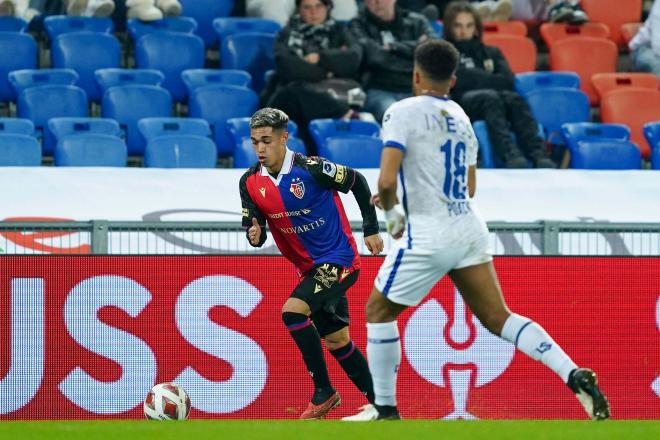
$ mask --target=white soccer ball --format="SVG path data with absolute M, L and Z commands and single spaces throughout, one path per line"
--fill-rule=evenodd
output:
M 183 388 L 173 383 L 162 383 L 156 385 L 150 390 L 145 399 L 143 406 L 146 418 L 156 420 L 184 420 L 188 418 L 191 408 L 191 402 L 189 396 Z

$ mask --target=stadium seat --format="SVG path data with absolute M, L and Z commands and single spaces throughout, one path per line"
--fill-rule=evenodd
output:
M 87 134 L 81 134 L 65 136 L 59 140 L 55 148 L 54 157 L 54 162 L 55 166 L 89 167 L 125 167 L 127 163 L 127 148 L 125 144 L 119 137 L 105 134 L 89 133 Z
M 499 34 L 484 34 L 483 39 L 485 44 L 498 47 L 502 52 L 507 60 L 513 72 L 518 73 L 532 71 L 536 70 L 537 49 L 535 43 L 530 38 L 513 35 Z
M 497 168 L 500 163 L 496 163 L 494 151 L 489 137 L 487 125 L 485 121 L 476 121 L 472 123 L 475 134 L 479 144 L 479 168 Z
M 562 23 L 544 23 L 541 25 L 540 32 L 543 40 L 548 48 L 551 49 L 554 43 L 566 38 L 585 37 L 600 38 L 607 39 L 610 34 L 610 29 L 606 24 L 590 22 L 579 25 L 574 25 Z
M 18 33 L 6 32 L 0 32 L 0 102 L 16 101 L 16 95 L 14 90 L 11 86 L 8 77 L 9 72 L 17 70 L 28 69 L 33 69 L 37 67 L 37 44 L 31 35 Z
M 444 25 L 442 21 L 438 20 L 429 20 L 429 25 L 430 23 L 431 27 L 435 33 L 438 38 L 442 38 L 444 35 Z
M 64 33 L 77 32 L 85 31 L 110 34 L 114 29 L 114 23 L 110 18 L 58 15 L 54 15 L 44 18 L 44 25 L 48 38 L 52 43 L 58 36 Z
M 546 133 L 546 139 L 552 140 L 561 133 L 561 128 L 563 124 L 575 122 L 588 122 L 590 119 L 590 107 L 588 98 L 585 93 L 580 90 L 571 88 L 548 88 L 535 89 L 526 95 L 526 99 L 536 120 L 542 125 Z
M 96 70 L 94 76 L 103 94 L 109 88 L 114 86 L 131 85 L 145 85 L 160 86 L 165 77 L 162 72 L 154 69 L 133 69 L 111 68 Z
M 0 166 L 13 166 L 17 167 L 40 166 L 42 158 L 41 147 L 39 143 L 34 137 L 25 134 L 7 133 L 0 133 Z
M 643 125 L 650 122 L 657 121 L 660 117 L 660 91 L 653 91 L 648 89 L 636 88 L 624 88 L 626 89 L 614 90 L 605 95 L 601 103 L 601 118 L 602 122 L 611 123 L 619 123 L 627 125 L 630 129 L 631 133 L 631 140 L 639 146 L 643 158 L 649 158 L 651 152 L 649 147 L 645 140 L 643 130 Z
M 212 137 L 212 132 L 209 124 L 206 120 L 197 118 L 160 118 L 153 117 L 141 119 L 138 123 L 138 128 L 146 143 L 157 137 L 167 135 L 192 135 L 206 137 Z
M 228 69 L 189 69 L 182 72 L 182 79 L 188 90 L 189 95 L 195 88 L 211 85 L 233 85 L 250 88 L 252 81 L 251 75 L 247 72 L 242 70 Z
M 620 30 L 623 42 L 626 46 L 631 41 L 644 24 L 642 23 L 626 23 L 621 26 Z
M 590 21 L 604 23 L 610 28 L 610 39 L 620 46 L 623 42 L 620 30 L 621 26 L 626 23 L 637 22 L 641 21 L 643 0 L 627 0 L 623 1 L 617 0 L 581 0 L 581 6 L 588 16 Z
M 575 72 L 527 72 L 517 74 L 515 80 L 515 86 L 518 93 L 524 96 L 528 93 L 539 88 L 556 87 L 562 87 L 579 89 L 580 85 L 580 78 Z
M 183 7 L 183 14 L 195 19 L 198 25 L 196 32 L 203 40 L 206 48 L 217 45 L 217 36 L 213 28 L 213 19 L 221 17 L 228 17 L 231 13 L 234 7 L 235 0 L 179 0 Z
M 272 34 L 256 33 L 240 33 L 242 34 L 231 35 L 224 39 L 221 46 L 221 63 L 223 68 L 246 70 L 251 74 L 253 81 L 253 89 L 258 92 L 262 91 L 264 84 L 264 75 L 266 71 L 274 68 L 274 44 L 275 38 Z
M 523 37 L 527 36 L 528 32 L 527 26 L 524 22 L 515 20 L 503 22 L 483 22 L 483 30 L 485 34 L 496 34 L 511 35 Z
M 639 169 L 641 165 L 641 158 L 639 149 L 629 141 L 630 137 L 630 131 L 625 125 L 617 124 L 582 123 L 563 124 L 562 133 L 571 154 L 571 167 L 578 169 Z
M 207 137 L 189 134 L 177 134 L 169 135 L 159 136 L 149 141 L 146 147 L 144 155 L 144 164 L 146 167 L 167 168 L 215 168 L 217 160 L 217 153 L 215 145 L 212 140 Z
M 250 118 L 248 117 L 244 117 L 242 118 L 231 118 L 227 120 L 227 128 L 229 133 L 234 140 L 238 141 L 244 138 L 250 138 L 250 130 L 249 126 Z M 296 137 L 298 133 L 298 126 L 293 120 L 289 120 L 287 130 L 290 136 Z
M 591 79 L 594 88 L 598 94 L 601 100 L 609 91 L 632 87 L 637 88 L 646 88 L 657 91 L 660 87 L 660 79 L 655 75 L 651 73 L 638 73 L 601 73 L 593 75 Z
M 248 138 L 242 138 L 236 145 L 236 147 L 233 153 L 233 160 L 234 168 L 248 168 L 257 163 L 258 159 L 250 139 Z M 287 147 L 294 152 L 307 155 L 306 149 L 304 143 L 300 139 L 293 137 L 289 137 Z
M 253 17 L 225 17 L 219 18 L 213 20 L 213 27 L 218 37 L 219 42 L 221 45 L 225 38 L 231 35 L 242 33 L 262 33 L 276 35 L 282 27 L 278 22 L 268 19 Z
M 145 35 L 136 42 L 136 66 L 140 68 L 155 69 L 160 70 L 165 76 L 162 86 L 170 92 L 175 102 L 184 102 L 188 96 L 188 92 L 181 78 L 181 74 L 185 69 L 203 68 L 205 60 L 205 51 L 203 42 L 199 36 L 172 32 L 158 32 Z
M 45 85 L 25 89 L 19 94 L 17 104 L 17 117 L 29 119 L 34 123 L 37 133 L 41 134 L 44 155 L 52 154 L 55 144 L 53 136 L 48 127 L 48 121 L 55 117 L 88 117 L 88 106 L 86 94 L 80 87 L 69 85 Z
M 111 34 L 107 34 L 88 32 L 65 33 L 57 37 L 51 45 L 51 55 L 53 68 L 70 68 L 78 72 L 79 78 L 76 84 L 86 92 L 89 100 L 93 102 L 99 102 L 102 96 L 102 92 L 95 79 L 94 74 L 97 69 L 108 68 L 119 68 L 121 59 L 120 42 Z
M 27 28 L 28 23 L 21 18 L 9 16 L 2 16 L 0 19 L 0 32 L 13 32 L 20 33 L 24 32 Z
M 656 170 L 660 170 L 660 120 L 648 123 L 644 125 L 644 134 L 651 150 L 651 160 L 652 168 Z
M 591 77 L 597 73 L 607 73 L 616 71 L 618 52 L 616 45 L 609 40 L 589 37 L 577 37 L 556 41 L 550 51 L 550 66 L 552 71 L 574 71 L 580 76 L 581 88 L 587 95 L 591 104 L 596 105 L 599 101 L 598 96 L 591 82 Z
M 194 33 L 197 28 L 197 23 L 193 18 L 180 16 L 182 17 L 166 17 L 160 20 L 147 22 L 134 18 L 128 19 L 127 24 L 127 29 L 130 36 L 134 42 L 138 41 L 141 36 L 155 32 L 176 32 L 190 34 Z
M 118 137 L 122 134 L 118 122 L 113 119 L 104 118 L 64 117 L 51 118 L 48 122 L 48 127 L 53 134 L 56 140 L 61 140 L 64 136 L 86 134 L 103 134 Z
M 102 102 L 102 117 L 117 119 L 125 135 L 129 155 L 143 155 L 145 145 L 137 126 L 139 120 L 148 117 L 169 117 L 172 113 L 172 98 L 167 90 L 156 86 L 134 84 L 130 85 L 110 87 L 105 93 Z
M 339 163 L 354 168 L 378 168 L 380 165 L 380 161 L 382 146 L 382 142 L 379 138 L 363 135 L 355 135 L 351 136 L 333 137 L 328 139 L 323 147 L 319 147 L 319 156 L 324 157 L 331 161 Z
M 357 120 L 327 119 L 317 119 L 310 121 L 308 128 L 311 136 L 318 148 L 324 146 L 328 139 L 332 137 L 340 137 L 360 135 L 368 136 L 378 138 L 380 134 L 380 127 L 377 123 L 373 122 Z
M 257 110 L 259 103 L 258 97 L 253 90 L 243 87 L 227 85 L 217 85 L 197 88 L 192 93 L 189 100 L 189 116 L 206 119 L 211 124 L 218 153 L 222 157 L 230 157 L 233 153 L 234 145 L 229 135 L 226 125 L 227 119 L 238 117 L 249 117 Z
M 27 69 L 11 71 L 8 76 L 8 78 L 17 96 L 24 90 L 33 87 L 48 85 L 73 85 L 77 83 L 79 76 L 73 69 L 54 68 L 52 69 Z
M 31 136 L 34 136 L 35 132 L 34 124 L 30 120 L 26 119 L 12 118 L 0 118 L 0 134 L 19 134 Z

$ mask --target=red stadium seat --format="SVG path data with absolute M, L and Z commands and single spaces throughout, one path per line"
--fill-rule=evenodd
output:
M 485 34 L 483 40 L 485 44 L 498 47 L 502 51 L 514 73 L 521 73 L 536 70 L 536 66 L 537 50 L 536 46 L 532 40 L 526 37 L 498 34 Z
M 600 73 L 592 76 L 592 84 L 601 99 L 608 93 L 613 90 L 624 88 L 645 88 L 657 91 L 660 87 L 660 80 L 656 75 L 649 73 Z
M 610 40 L 600 38 L 584 37 L 564 38 L 554 43 L 550 51 L 550 66 L 552 71 L 574 71 L 581 77 L 581 89 L 589 96 L 591 105 L 596 105 L 599 101 L 598 96 L 591 82 L 591 77 L 597 73 L 608 73 L 616 71 L 618 52 L 616 45 Z
M 484 33 L 493 34 L 499 34 L 512 35 L 524 37 L 527 36 L 528 31 L 527 26 L 523 21 L 514 21 L 500 22 L 484 22 L 483 25 Z
M 610 29 L 610 39 L 619 45 L 622 45 L 623 41 L 620 29 L 622 24 L 641 21 L 643 0 L 581 0 L 581 5 L 589 17 L 590 22 L 598 22 L 607 24 Z
M 601 105 L 601 116 L 602 122 L 609 123 L 619 123 L 627 125 L 631 131 L 631 139 L 639 147 L 643 157 L 647 159 L 650 155 L 650 150 L 649 146 L 645 140 L 643 129 L 644 124 L 657 120 L 660 116 L 660 91 L 653 91 L 643 88 L 626 88 L 624 89 L 611 91 L 604 96 Z
M 582 25 L 575 25 L 560 23 L 543 23 L 540 29 L 541 35 L 547 47 L 551 48 L 554 43 L 562 39 L 576 37 L 608 38 L 610 34 L 610 31 L 607 25 L 600 23 L 586 23 Z
M 643 23 L 627 23 L 622 25 L 620 29 L 621 34 L 623 40 L 626 45 L 631 41 L 643 25 Z

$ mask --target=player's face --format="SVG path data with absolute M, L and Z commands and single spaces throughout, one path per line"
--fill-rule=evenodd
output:
M 326 21 L 328 13 L 328 8 L 319 0 L 303 0 L 300 5 L 299 12 L 303 21 L 308 24 L 313 25 L 318 25 L 323 23 Z
M 281 168 L 286 152 L 286 141 L 288 138 L 288 132 L 281 130 L 275 130 L 271 127 L 260 127 L 251 129 L 251 139 L 253 147 L 260 163 L 267 168 L 277 172 Z
M 457 15 L 453 24 L 452 25 L 452 32 L 453 36 L 456 41 L 468 41 L 474 38 L 476 34 L 476 25 L 474 17 L 471 13 L 465 12 L 457 14 Z
M 367 8 L 371 13 L 379 18 L 384 21 L 392 21 L 395 16 L 395 6 L 396 0 L 365 0 L 365 4 Z

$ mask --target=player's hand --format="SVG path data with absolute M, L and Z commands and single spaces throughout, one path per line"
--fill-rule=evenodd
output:
M 248 230 L 248 238 L 250 242 L 253 246 L 257 246 L 259 244 L 261 233 L 261 228 L 256 219 L 253 216 L 252 221 L 252 225 Z
M 380 203 L 380 198 L 378 194 L 374 194 L 376 195 L 372 195 L 370 202 L 373 205 L 382 210 L 383 208 L 381 202 Z M 395 199 L 395 204 L 399 204 L 399 200 L 397 196 Z
M 309 53 L 308 55 L 304 56 L 304 60 L 312 64 L 318 64 L 319 60 L 320 62 L 320 57 L 319 53 Z
M 386 224 L 387 230 L 394 239 L 402 238 L 406 223 L 406 217 L 403 208 L 399 203 L 389 210 L 385 211 Z
M 384 247 L 382 239 L 378 233 L 369 236 L 365 236 L 364 239 L 366 245 L 368 249 L 372 255 L 377 255 L 382 251 Z

